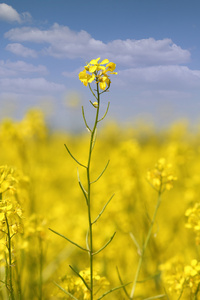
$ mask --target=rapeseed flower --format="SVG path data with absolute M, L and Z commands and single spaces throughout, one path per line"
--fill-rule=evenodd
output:
M 65 276 L 61 278 L 61 283 L 65 290 L 72 294 L 74 296 L 79 299 L 88 300 L 90 299 L 90 292 L 80 277 L 72 276 Z M 96 294 L 101 290 L 106 288 L 110 284 L 106 278 L 98 275 L 97 272 L 94 272 L 93 277 L 95 289 L 95 294 Z M 90 282 L 90 273 L 89 269 L 86 269 L 79 272 L 80 276 L 84 279 L 85 283 L 89 286 Z M 61 293 L 57 294 L 57 295 L 59 299 L 70 299 L 70 297 L 65 298 L 67 297 Z
M 172 165 L 168 163 L 167 163 L 165 158 L 160 158 L 153 169 L 147 172 L 147 179 L 154 188 L 158 191 L 162 192 L 165 190 L 170 190 L 173 186 L 173 182 L 177 180 L 177 177 L 173 175 L 172 169 Z
M 111 80 L 110 79 L 108 74 L 116 74 L 118 73 L 114 71 L 117 65 L 112 62 L 109 62 L 109 60 L 105 59 L 101 62 L 99 62 L 100 58 L 99 58 L 91 60 L 85 67 L 84 70 L 79 73 L 79 78 L 82 83 L 86 86 L 94 81 L 97 83 L 99 83 L 100 89 L 105 90 L 105 89 L 110 87 Z
M 169 291 L 172 295 L 175 293 L 180 295 L 183 293 L 184 295 L 190 293 L 189 294 L 194 296 L 198 290 L 198 288 L 200 280 L 200 262 L 199 262 L 195 259 L 193 259 L 189 265 L 184 265 L 183 261 L 178 258 L 179 257 L 174 257 L 168 261 L 164 264 L 160 266 L 160 269 L 162 273 L 162 278 L 165 284 L 166 284 Z
M 8 166 L 0 166 L 0 231 L 4 233 L 4 237 L 7 233 L 8 228 L 7 230 L 8 223 L 10 228 L 10 233 L 13 235 L 19 232 L 22 233 L 23 231 L 22 213 L 22 209 L 16 195 L 17 193 L 17 188 L 18 182 L 17 175 L 13 168 L 9 168 Z
M 193 229 L 193 230 L 196 235 L 196 244 L 199 245 L 200 245 L 200 202 L 196 202 L 192 208 L 188 208 L 185 214 L 185 215 L 188 219 L 187 218 L 187 223 L 185 225 L 186 228 Z

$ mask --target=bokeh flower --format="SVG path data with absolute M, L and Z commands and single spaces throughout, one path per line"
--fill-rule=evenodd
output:
M 147 179 L 154 188 L 158 191 L 162 192 L 165 190 L 170 190 L 173 186 L 174 181 L 178 180 L 177 179 L 176 175 L 175 177 L 172 170 L 172 165 L 168 163 L 167 162 L 165 158 L 160 158 L 153 169 L 148 171 L 147 174 Z
M 185 215 L 187 218 L 187 224 L 186 222 L 185 227 L 193 230 L 196 236 L 196 244 L 199 245 L 200 245 L 200 202 L 196 202 L 193 207 L 187 209 Z
M 189 298 L 192 296 L 197 295 L 195 294 L 199 292 L 198 291 L 200 280 L 200 262 L 199 262 L 195 259 L 191 260 L 191 263 L 187 265 L 184 265 L 183 261 L 179 258 L 178 257 L 174 257 L 168 261 L 164 264 L 160 266 L 160 269 L 162 273 L 162 278 L 168 289 L 171 295 L 174 295 L 174 293 L 180 295 L 184 294 L 183 295 Z M 198 298 L 193 298 L 196 299 Z
M 90 292 L 80 277 L 76 276 L 62 276 L 64 277 L 60 278 L 61 284 L 63 288 L 74 296 L 79 299 L 88 300 L 90 299 Z M 94 272 L 93 277 L 94 284 L 95 290 L 95 295 L 99 294 L 100 291 L 100 293 L 110 284 L 106 278 L 101 276 L 96 273 L 98 272 Z M 80 276 L 83 278 L 87 285 L 91 284 L 90 283 L 90 273 L 89 269 L 86 269 L 79 272 Z M 71 299 L 70 296 L 68 297 L 61 292 L 61 293 L 57 293 L 58 299 Z M 96 299 L 98 298 L 93 298 Z

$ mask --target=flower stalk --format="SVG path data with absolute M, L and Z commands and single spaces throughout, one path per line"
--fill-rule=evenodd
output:
M 8 278 L 6 284 L 7 287 L 9 291 L 9 299 L 13 300 L 15 299 L 14 294 L 13 284 L 12 267 L 12 250 L 11 241 L 12 237 L 10 233 L 10 231 L 8 219 L 6 213 L 5 214 L 5 219 L 7 230 L 7 241 L 8 257 L 8 261 L 6 261 L 7 265 L 8 273 Z
M 105 210 L 108 204 L 112 200 L 113 196 L 107 202 L 96 218 L 93 221 L 92 214 L 92 209 L 91 188 L 92 184 L 96 183 L 101 177 L 107 168 L 109 161 L 108 162 L 101 173 L 95 180 L 91 180 L 91 166 L 92 154 L 95 144 L 97 132 L 98 123 L 103 120 L 106 116 L 109 108 L 109 103 L 103 117 L 99 118 L 100 106 L 100 98 L 102 93 L 107 92 L 110 87 L 111 81 L 108 74 L 118 74 L 114 72 L 116 65 L 106 59 L 99 63 L 100 58 L 96 58 L 98 59 L 93 59 L 90 63 L 85 66 L 84 70 L 79 73 L 79 79 L 85 86 L 89 86 L 91 92 L 95 99 L 95 102 L 89 101 L 95 110 L 95 115 L 94 122 L 93 126 L 89 127 L 85 114 L 83 106 L 82 109 L 82 114 L 85 125 L 88 130 L 90 134 L 89 148 L 88 153 L 87 163 L 85 165 L 77 160 L 70 151 L 68 147 L 65 145 L 67 151 L 74 161 L 81 167 L 85 168 L 86 172 L 87 188 L 84 187 L 79 176 L 79 171 L 77 171 L 78 181 L 80 187 L 83 193 L 84 197 L 86 201 L 87 208 L 88 226 L 88 231 L 86 237 L 86 248 L 76 243 L 59 233 L 51 229 L 50 230 L 58 235 L 62 237 L 80 249 L 88 252 L 89 258 L 89 283 L 86 282 L 83 277 L 79 275 L 75 269 L 71 267 L 71 268 L 81 279 L 86 288 L 90 296 L 90 300 L 93 300 L 96 292 L 94 290 L 94 280 L 95 276 L 94 271 L 94 263 L 93 265 L 94 256 L 96 255 L 107 247 L 115 236 L 115 232 L 112 236 L 100 249 L 94 251 L 93 238 L 94 240 L 93 231 L 93 224 L 95 224 L 101 216 Z M 67 291 L 63 290 L 60 286 L 56 284 L 57 286 L 73 299 L 77 299 L 76 297 Z M 91 84 L 93 80 L 96 85 L 96 89 L 92 89 Z M 110 293 L 118 288 L 109 291 L 105 294 L 103 294 L 99 299 L 103 298 L 106 294 Z
M 136 272 L 133 283 L 130 295 L 130 300 L 132 300 L 133 299 L 136 286 L 140 272 L 142 265 L 143 259 L 148 245 L 151 235 L 152 231 L 155 221 L 157 214 L 161 201 L 161 190 L 158 191 L 158 196 L 156 205 L 153 216 L 148 232 L 144 243 L 142 249 L 139 260 Z
M 157 201 L 153 215 L 147 234 L 146 238 L 143 244 L 142 248 L 140 248 L 136 240 L 134 238 L 134 243 L 135 243 L 139 251 L 138 250 L 140 257 L 138 263 L 137 268 L 132 287 L 130 295 L 129 300 L 132 300 L 134 296 L 136 286 L 142 265 L 142 264 L 146 250 L 148 246 L 149 242 L 152 232 L 153 226 L 154 226 L 158 210 L 161 203 L 161 198 L 162 192 L 163 194 L 165 190 L 170 190 L 173 186 L 174 181 L 178 179 L 173 174 L 171 168 L 171 164 L 168 164 L 164 158 L 160 158 L 157 163 L 153 169 L 147 172 L 147 179 L 153 189 L 157 190 L 158 196 Z

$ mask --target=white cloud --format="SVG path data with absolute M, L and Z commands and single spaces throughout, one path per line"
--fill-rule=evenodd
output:
M 7 92 L 14 93 L 27 94 L 27 96 L 30 92 L 31 94 L 35 93 L 46 94 L 53 93 L 62 92 L 66 89 L 64 85 L 48 81 L 44 78 L 43 77 L 39 78 L 22 78 L 18 77 L 20 78 L 0 78 L 0 88 L 1 92 Z
M 120 86 L 129 87 L 133 89 L 142 90 L 175 90 L 179 91 L 188 90 L 199 89 L 200 85 L 200 70 L 191 70 L 185 66 L 171 65 L 168 66 L 154 66 L 142 68 L 132 68 L 120 71 L 117 77 L 113 81 L 116 85 Z
M 30 13 L 26 12 L 24 12 L 20 14 L 11 6 L 6 4 L 7 3 L 1 3 L 0 6 L 0 20 L 8 22 L 16 22 L 21 23 L 26 22 L 31 20 L 31 16 Z
M 23 23 L 27 22 L 31 22 L 32 21 L 32 17 L 30 13 L 28 12 L 22 12 L 20 16 L 21 18 L 21 22 Z
M 181 101 L 182 97 L 186 101 L 197 98 L 200 91 L 200 70 L 190 70 L 186 65 L 190 60 L 190 52 L 173 43 L 171 39 L 156 40 L 152 38 L 137 40 L 115 40 L 105 43 L 99 40 L 95 40 L 90 34 L 85 31 L 76 32 L 65 26 L 55 24 L 44 31 L 38 28 L 28 27 L 14 28 L 3 35 L 13 43 L 7 45 L 6 49 L 18 55 L 20 54 L 25 57 L 38 57 L 41 55 L 46 55 L 61 59 L 74 59 L 79 58 L 83 59 L 82 63 L 98 57 L 107 58 L 111 61 L 117 63 L 118 75 L 111 77 L 113 88 L 113 92 L 109 95 L 115 94 L 116 101 L 120 112 L 123 108 L 120 97 L 130 103 L 130 115 L 133 111 L 132 106 L 133 101 L 149 103 L 155 99 L 158 103 L 161 98 L 164 104 L 167 101 Z M 63 93 L 66 87 L 63 85 L 50 82 L 41 76 L 41 78 L 25 78 L 25 72 L 37 72 L 44 75 L 46 70 L 44 66 L 34 66 L 30 64 L 24 64 L 21 62 L 12 63 L 4 62 L 5 66 L 0 64 L 0 75 L 4 72 L 8 76 L 2 76 L 0 83 L 0 90 L 7 92 L 11 89 L 12 93 L 33 97 L 50 93 L 57 98 Z M 75 70 L 64 70 L 62 65 L 62 75 L 69 78 L 78 78 L 78 73 L 82 70 L 83 66 Z M 22 45 L 28 41 L 32 48 L 28 48 Z M 37 43 L 37 52 L 33 49 Z M 58 65 L 57 74 L 59 69 Z
M 19 56 L 26 57 L 33 57 L 33 58 L 37 57 L 37 54 L 35 50 L 25 47 L 22 44 L 18 43 L 11 43 L 6 46 L 6 50 L 7 50 Z
M 4 3 L 1 3 L 0 6 L 0 20 L 11 22 L 14 22 L 15 21 L 19 23 L 21 22 L 21 20 L 20 16 L 16 10 L 11 7 L 13 6 L 10 6 Z
M 15 77 L 24 74 L 36 73 L 41 74 L 46 74 L 48 73 L 46 67 L 42 65 L 35 66 L 29 63 L 27 63 L 23 61 L 15 61 L 17 62 L 5 61 L 1 60 L 0 63 L 0 77 Z
M 62 72 L 62 74 L 64 77 L 71 78 L 77 78 L 78 74 L 82 71 L 84 67 L 81 67 L 73 71 L 66 71 Z
M 152 38 L 137 40 L 133 40 L 129 39 L 125 40 L 115 40 L 108 43 L 104 43 L 91 37 L 91 35 L 85 31 L 76 32 L 71 30 L 66 26 L 60 26 L 59 24 L 55 24 L 47 30 L 42 30 L 38 28 L 26 27 L 12 29 L 5 34 L 5 37 L 12 41 L 23 42 L 29 41 L 30 42 L 42 44 L 42 52 L 46 55 L 53 56 L 59 58 L 81 58 L 88 60 L 98 56 L 107 58 L 123 66 L 131 66 L 129 67 L 160 65 L 178 64 L 187 63 L 190 59 L 190 51 L 185 50 L 173 43 L 171 39 L 156 40 Z M 43 47 L 44 42 L 46 45 Z

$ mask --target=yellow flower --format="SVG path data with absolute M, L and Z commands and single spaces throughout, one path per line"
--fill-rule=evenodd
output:
M 79 299 L 88 300 L 90 299 L 90 293 L 89 291 L 83 282 L 81 278 L 72 276 L 63 276 L 65 277 L 61 278 L 62 283 L 61 283 L 64 288 L 74 296 Z M 106 278 L 99 276 L 94 270 L 93 277 L 94 288 L 95 290 L 95 295 L 97 295 L 100 291 L 105 289 L 110 284 Z M 89 286 L 90 283 L 90 273 L 89 269 L 86 269 L 79 272 L 80 275 Z M 97 299 L 96 297 L 93 299 Z
M 112 72 L 115 70 L 116 66 L 117 65 L 112 62 L 111 62 L 106 65 L 107 71 L 114 73 L 112 74 L 117 74 L 117 72 Z
M 99 83 L 100 89 L 105 90 L 105 89 L 110 87 L 111 82 L 109 78 L 108 73 L 111 74 L 116 74 L 118 73 L 114 71 L 117 65 L 112 62 L 109 62 L 109 60 L 105 59 L 101 62 L 99 62 L 100 58 L 99 58 L 91 60 L 85 67 L 84 70 L 79 73 L 79 78 L 82 83 L 86 86 L 95 80 L 96 83 Z
M 196 244 L 199 245 L 200 245 L 200 202 L 196 202 L 193 207 L 188 209 L 187 210 L 185 214 L 185 215 L 188 219 L 186 224 L 185 225 L 186 228 L 193 229 L 193 230 L 196 235 Z
M 94 74 L 90 75 L 91 74 L 86 73 L 86 69 L 83 70 L 83 71 L 79 73 L 79 78 L 81 82 L 84 82 L 82 83 L 86 86 L 89 84 L 87 83 L 91 83 L 95 78 L 95 75 Z
M 188 265 L 184 266 L 184 263 L 177 257 L 175 257 L 168 261 L 164 264 L 160 266 L 160 270 L 162 271 L 162 278 L 165 283 L 166 283 L 168 288 L 171 293 L 175 292 L 179 294 L 183 292 L 184 288 L 188 288 L 191 294 L 195 294 L 197 290 L 200 280 L 200 263 L 195 259 L 192 260 L 190 265 Z
M 109 63 L 109 60 L 108 59 L 104 59 L 102 62 L 98 63 L 99 59 L 100 61 L 100 56 L 99 58 L 91 60 L 89 64 L 85 67 L 87 71 L 88 70 L 91 73 L 93 73 L 97 71 L 103 70 L 104 72 L 105 68 L 105 67 L 101 65 L 103 65 Z
M 165 158 L 160 158 L 153 169 L 147 172 L 147 179 L 154 188 L 158 191 L 162 192 L 165 190 L 170 190 L 173 186 L 173 182 L 178 179 L 177 178 L 177 177 L 172 174 L 172 168 L 171 164 L 167 163 Z
M 98 77 L 98 79 L 99 85 L 102 90 L 105 90 L 108 85 L 109 88 L 110 84 L 110 80 L 107 75 L 105 75 L 101 76 L 101 73 Z

